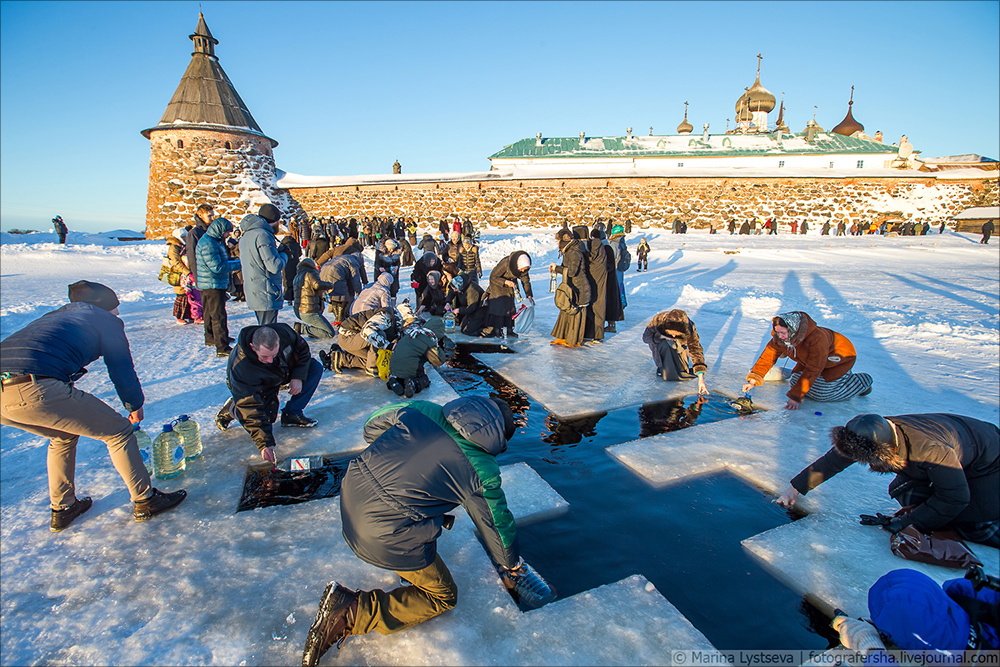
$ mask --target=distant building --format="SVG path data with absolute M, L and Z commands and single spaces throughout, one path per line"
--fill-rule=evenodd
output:
M 956 232 L 962 232 L 979 233 L 986 222 L 992 220 L 995 227 L 1000 227 L 1000 206 L 981 206 L 966 209 L 953 217 Z

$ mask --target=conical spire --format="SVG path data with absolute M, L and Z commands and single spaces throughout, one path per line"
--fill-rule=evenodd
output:
M 775 129 L 780 130 L 788 130 L 788 128 L 784 122 L 783 115 L 784 111 L 783 98 L 784 93 L 782 91 L 782 97 L 779 109 L 779 113 L 775 128 Z
M 842 122 L 832 129 L 832 132 L 845 136 L 850 136 L 859 131 L 863 132 L 864 126 L 854 119 L 852 113 L 853 98 L 854 86 L 852 86 L 847 114 Z
M 230 129 L 265 136 L 219 63 L 214 48 L 219 42 L 212 36 L 203 15 L 199 13 L 199 21 L 195 30 L 189 37 L 194 43 L 192 58 L 158 125 L 141 132 L 148 140 L 151 130 L 194 126 L 195 130 Z M 269 137 L 273 148 L 278 143 Z
M 678 125 L 677 130 L 678 134 L 689 134 L 693 131 L 693 126 L 688 122 L 687 115 L 688 102 L 685 100 L 685 108 L 684 119 L 681 124 Z

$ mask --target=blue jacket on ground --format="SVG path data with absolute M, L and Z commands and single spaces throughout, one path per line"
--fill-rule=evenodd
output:
M 197 289 L 227 289 L 230 282 L 230 274 L 240 268 L 239 260 L 230 260 L 223 238 L 224 234 L 233 230 L 232 224 L 226 218 L 218 218 L 209 225 L 207 230 L 197 244 L 195 253 L 197 268 Z
M 286 255 L 279 252 L 277 239 L 270 225 L 266 220 L 255 214 L 248 214 L 240 223 L 242 234 L 239 240 L 240 262 L 242 267 L 245 297 L 248 308 L 254 311 L 280 310 L 283 304 L 283 269 L 288 259 Z
M 126 410 L 131 413 L 144 406 L 144 396 L 134 366 L 122 320 L 101 307 L 86 302 L 74 302 L 46 314 L 9 336 L 0 343 L 0 372 L 16 374 L 32 374 L 70 382 L 88 365 L 102 356 L 110 378 Z

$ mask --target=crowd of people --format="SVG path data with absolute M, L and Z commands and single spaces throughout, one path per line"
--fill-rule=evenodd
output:
M 442 219 L 436 240 L 427 233 L 418 245 L 413 220 L 384 218 L 299 219 L 283 232 L 280 210 L 268 203 L 235 226 L 207 205 L 198 207 L 193 224 L 170 234 L 165 267 L 177 277 L 173 315 L 178 323 L 202 323 L 206 344 L 227 360 L 225 379 L 230 395 L 216 415 L 216 426 L 226 431 L 235 420 L 247 433 L 264 461 L 278 462 L 274 426 L 312 428 L 318 421 L 304 413 L 325 371 L 356 370 L 385 381 L 386 390 L 407 400 L 376 409 L 363 428 L 368 448 L 350 463 L 340 491 L 344 538 L 362 561 L 396 572 L 405 584 L 392 590 L 354 591 L 333 581 L 323 593 L 306 641 L 303 664 L 312 665 L 351 635 L 398 632 L 457 605 L 457 588 L 435 545 L 456 506 L 463 506 L 477 527 L 493 560 L 509 578 L 524 575 L 516 529 L 500 484 L 497 460 L 515 431 L 511 409 L 500 398 L 463 397 L 443 405 L 411 399 L 432 384 L 425 365 L 441 366 L 455 353 L 448 326 L 466 335 L 517 338 L 513 322 L 519 306 L 533 306 L 530 254 L 518 249 L 497 262 L 484 286 L 476 230 L 469 220 Z M 139 453 L 134 428 L 143 418 L 143 397 L 113 290 L 82 280 L 69 286 L 69 304 L 32 322 L 2 342 L 0 423 L 49 438 L 48 471 L 52 531 L 62 531 L 92 506 L 92 499 L 75 495 L 75 448 L 80 435 L 103 441 L 131 496 L 136 521 L 144 521 L 183 502 L 187 492 L 163 493 L 154 488 Z M 906 511 L 892 517 L 862 515 L 862 521 L 895 533 L 912 525 L 924 533 L 948 527 L 969 541 L 1000 547 L 1000 431 L 995 424 L 953 414 L 878 415 L 864 413 L 831 430 L 831 450 L 798 473 L 777 500 L 784 507 L 856 462 L 895 476 L 888 492 Z M 596 344 L 613 334 L 627 307 L 625 273 L 632 266 L 625 225 L 599 219 L 592 227 L 564 225 L 555 235 L 561 262 L 550 264 L 559 310 L 551 344 L 573 349 Z M 765 382 L 779 358 L 796 363 L 781 379 L 789 384 L 785 409 L 796 410 L 806 400 L 821 402 L 855 400 L 872 392 L 873 377 L 853 370 L 858 354 L 848 337 L 820 325 L 805 311 L 786 311 L 772 318 L 770 338 L 746 377 L 745 394 Z M 700 402 L 708 395 L 705 356 L 694 321 L 681 309 L 657 313 L 641 332 L 661 381 L 696 381 Z M 102 358 L 128 417 L 73 385 L 92 361 Z M 225 302 L 243 299 L 258 322 L 229 336 Z M 637 247 L 638 271 L 648 271 L 649 246 L 644 236 Z M 411 266 L 411 294 L 400 295 L 400 267 Z M 294 325 L 276 321 L 284 304 L 294 306 Z M 845 642 L 864 628 L 840 621 Z M 373 274 L 369 282 L 363 249 L 374 248 Z M 315 359 L 309 340 L 331 341 L 320 345 Z M 286 388 L 289 396 L 282 407 L 279 393 Z

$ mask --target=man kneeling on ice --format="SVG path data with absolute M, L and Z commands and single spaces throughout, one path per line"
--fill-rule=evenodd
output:
M 218 413 L 215 424 L 224 431 L 235 417 L 246 430 L 261 452 L 261 457 L 272 463 L 276 462 L 272 424 L 277 420 L 279 405 L 278 393 L 282 385 L 288 384 L 291 396 L 281 413 L 281 426 L 314 427 L 317 421 L 302 414 L 318 385 L 323 371 L 321 363 L 311 357 L 308 343 L 288 325 L 283 322 L 258 326 L 249 326 L 241 330 L 235 349 L 229 358 L 227 370 L 227 384 L 232 394 Z
M 344 537 L 358 557 L 375 566 L 395 571 L 407 583 L 390 591 L 352 591 L 332 581 L 324 591 L 315 620 L 307 636 L 302 665 L 316 665 L 321 656 L 334 645 L 341 647 L 348 636 L 377 631 L 385 635 L 407 629 L 453 608 L 457 602 L 457 586 L 435 547 L 447 513 L 462 504 L 482 535 L 494 561 L 515 578 L 523 569 L 514 519 L 506 503 L 496 456 L 504 451 L 515 430 L 512 411 L 500 398 L 461 397 L 442 406 L 426 401 L 409 401 L 389 405 L 373 413 L 364 427 L 364 437 L 370 446 L 350 463 L 341 488 L 341 508 Z

